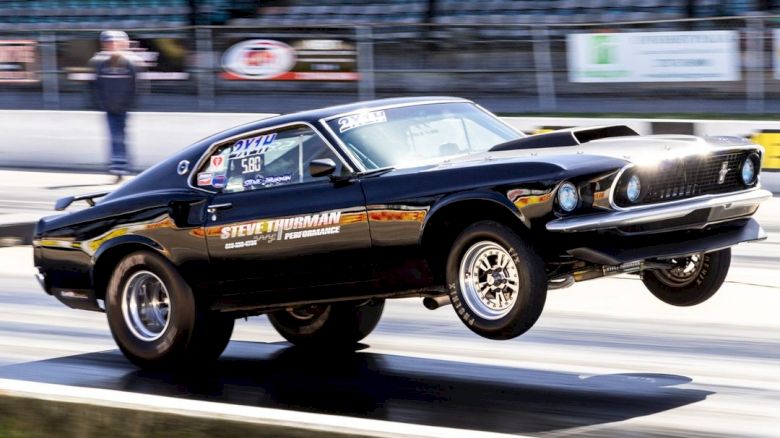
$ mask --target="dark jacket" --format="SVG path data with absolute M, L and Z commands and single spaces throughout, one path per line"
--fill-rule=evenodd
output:
M 92 85 L 93 95 L 99 108 L 104 111 L 111 113 L 123 113 L 129 111 L 134 105 L 137 92 L 137 78 L 139 70 L 139 64 L 131 55 L 118 52 L 116 53 L 100 53 L 93 57 L 90 63 L 94 70 L 96 75 Z

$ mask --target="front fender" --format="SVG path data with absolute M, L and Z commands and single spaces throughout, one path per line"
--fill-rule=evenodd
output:
M 468 202 L 479 203 L 487 202 L 506 211 L 523 223 L 526 227 L 530 227 L 528 220 L 523 214 L 508 198 L 498 191 L 484 190 L 459 192 L 441 198 L 431 207 L 422 225 L 421 236 L 425 234 L 426 229 L 439 212 L 446 208 L 454 206 L 456 204 Z

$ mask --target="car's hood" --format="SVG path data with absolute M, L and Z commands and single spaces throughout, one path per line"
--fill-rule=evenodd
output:
M 391 172 L 392 175 L 416 171 L 472 166 L 476 165 L 480 166 L 490 163 L 527 161 L 548 162 L 566 169 L 593 165 L 600 161 L 608 161 L 610 165 L 621 167 L 628 161 L 640 166 L 657 164 L 662 161 L 685 156 L 705 154 L 720 150 L 760 149 L 760 146 L 740 137 L 701 137 L 686 135 L 656 135 L 638 136 L 613 137 L 595 140 L 572 146 L 521 148 L 498 151 L 489 151 L 455 156 L 427 161 L 418 161 L 412 166 L 404 166 Z M 604 160 L 607 156 L 612 160 Z
M 747 147 L 754 148 L 758 146 L 745 139 L 734 137 L 709 137 L 705 138 L 688 135 L 649 135 L 647 136 L 632 136 L 604 138 L 573 146 L 565 146 L 542 148 L 518 149 L 489 153 L 495 157 L 540 156 L 577 154 L 600 155 L 617 158 L 633 162 L 637 164 L 652 163 L 677 157 L 710 153 L 715 150 L 722 149 L 734 150 Z

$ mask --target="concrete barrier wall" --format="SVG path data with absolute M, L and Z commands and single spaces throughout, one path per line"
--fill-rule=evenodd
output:
M 108 161 L 108 132 L 104 114 L 100 112 L 66 111 L 0 111 L 0 167 L 19 167 L 73 169 L 101 169 Z M 130 157 L 133 167 L 137 169 L 147 168 L 176 151 L 210 135 L 234 126 L 268 117 L 273 114 L 217 113 L 161 113 L 143 112 L 130 114 L 127 132 Z
M 99 112 L 69 111 L 0 111 L 0 167 L 13 167 L 98 170 L 106 167 L 108 159 L 108 134 L 104 115 Z M 132 166 L 138 170 L 147 168 L 176 151 L 212 134 L 231 127 L 272 116 L 266 113 L 164 113 L 143 112 L 131 114 L 128 124 L 128 141 Z M 756 121 L 661 120 L 601 118 L 512 117 L 504 119 L 510 124 L 528 133 L 565 127 L 595 125 L 626 124 L 641 134 L 665 133 L 750 136 L 765 130 L 780 130 L 780 122 Z M 780 161 L 780 144 L 764 144 L 768 155 L 777 155 Z M 776 165 L 772 162 L 772 167 L 780 168 L 780 162 Z

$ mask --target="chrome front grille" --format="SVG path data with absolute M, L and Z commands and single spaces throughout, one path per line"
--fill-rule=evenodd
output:
M 663 202 L 694 197 L 702 195 L 727 193 L 744 189 L 739 175 L 741 166 L 743 162 L 751 152 L 747 151 L 726 153 L 711 155 L 692 156 L 676 159 L 663 161 L 653 170 L 641 170 L 639 174 L 642 181 L 644 194 L 638 204 L 632 204 L 619 196 L 615 197 L 617 204 L 622 207 Z M 627 181 L 627 171 L 620 180 Z

